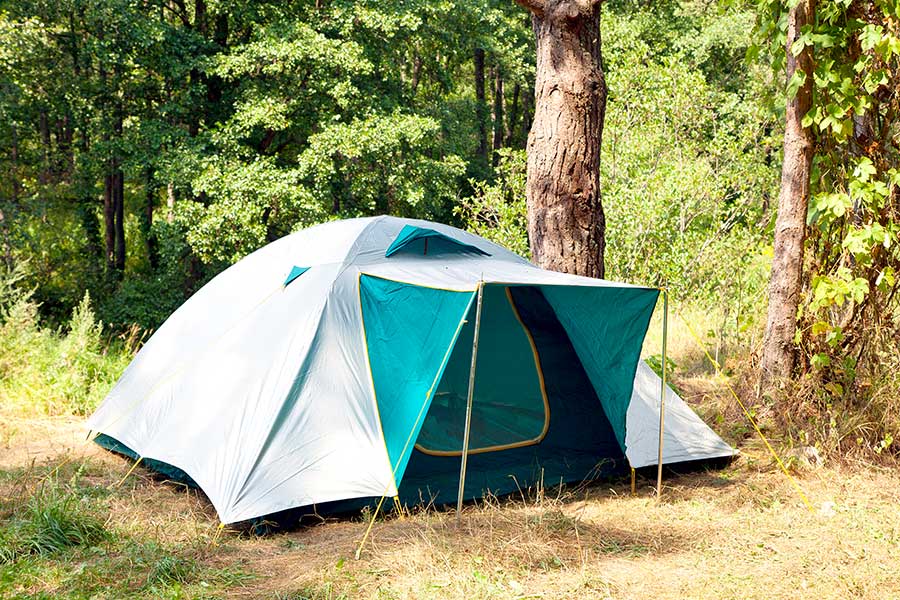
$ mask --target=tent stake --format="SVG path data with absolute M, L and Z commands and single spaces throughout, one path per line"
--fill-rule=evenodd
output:
M 465 481 L 469 443 L 474 391 L 478 347 L 482 309 L 483 289 L 484 285 L 482 280 L 478 285 L 478 290 L 475 325 L 473 337 L 472 356 L 469 378 L 465 423 L 461 461 L 456 518 L 457 525 L 460 523 Z
M 661 499 L 663 464 L 664 425 L 665 405 L 667 364 L 667 329 L 668 307 L 668 291 L 662 288 L 663 300 L 663 326 L 661 370 L 660 409 L 658 455 L 657 490 L 657 502 Z

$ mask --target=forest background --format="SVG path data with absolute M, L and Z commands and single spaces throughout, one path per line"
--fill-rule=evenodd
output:
M 528 257 L 525 147 L 534 112 L 535 44 L 530 15 L 510 0 L 252 2 L 243 0 L 26 0 L 0 3 L 0 291 L 0 393 L 4 402 L 43 414 L 87 414 L 100 401 L 144 339 L 181 303 L 217 273 L 268 242 L 313 223 L 382 213 L 429 219 L 465 227 Z M 897 158 L 900 7 L 897 2 L 819 1 L 815 20 L 792 46 L 816 54 L 814 74 L 785 77 L 787 12 L 798 3 L 727 0 L 610 1 L 602 4 L 602 61 L 608 93 L 599 170 L 606 224 L 606 278 L 669 288 L 676 312 L 692 326 L 766 427 L 780 427 L 787 444 L 817 445 L 822 452 L 876 459 L 896 453 L 900 426 L 900 347 L 896 270 L 900 177 Z M 796 360 L 791 379 L 773 393 L 762 394 L 756 370 L 762 348 L 781 173 L 786 104 L 806 85 L 815 93 L 803 126 L 815 135 L 802 286 L 793 344 Z M 670 363 L 676 374 L 715 368 L 695 347 L 694 358 Z M 747 430 L 736 408 L 715 417 Z

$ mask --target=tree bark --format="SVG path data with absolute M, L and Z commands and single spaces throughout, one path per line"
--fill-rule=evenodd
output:
M 476 98 L 476 116 L 478 131 L 478 147 L 475 154 L 481 159 L 484 164 L 487 160 L 487 147 L 488 143 L 487 132 L 487 113 L 485 97 L 485 80 L 484 76 L 485 54 L 484 50 L 480 48 L 475 48 L 473 57 L 474 63 L 474 71 Z
M 601 61 L 600 16 L 600 0 L 516 0 L 531 11 L 537 51 L 534 120 L 528 137 L 527 184 L 528 233 L 533 259 L 540 267 L 592 277 L 604 277 L 605 221 L 601 200 L 599 174 L 600 151 L 607 92 Z
M 124 224 L 124 175 L 121 164 L 121 160 L 116 149 L 112 162 L 112 184 L 114 216 L 115 255 L 114 266 L 120 278 L 124 271 L 126 254 Z M 120 103 L 116 108 L 115 124 L 114 128 L 117 141 L 121 141 L 123 129 L 123 108 Z
M 796 359 L 794 339 L 801 286 L 803 252 L 810 187 L 810 177 L 813 149 L 812 131 L 802 126 L 802 119 L 811 107 L 813 59 L 811 47 L 807 45 L 796 57 L 789 50 L 805 25 L 812 23 L 814 15 L 814 0 L 802 0 L 789 11 L 786 46 L 787 50 L 786 76 L 788 82 L 799 69 L 807 75 L 795 97 L 788 99 L 786 109 L 782 175 L 774 238 L 774 254 L 770 278 L 768 312 L 760 371 L 762 388 L 767 391 L 792 374 Z
M 504 144 L 507 148 L 515 145 L 515 128 L 519 115 L 519 99 L 521 92 L 521 87 L 518 82 L 514 84 L 512 95 L 510 110 L 506 120 L 505 140 Z
M 155 269 L 158 265 L 158 242 L 153 232 L 152 228 L 157 186 L 154 169 L 150 166 L 145 167 L 145 204 L 142 218 L 141 227 L 144 237 L 150 266 Z
M 105 254 L 107 271 L 112 272 L 115 267 L 115 214 L 114 183 L 113 168 L 112 161 L 108 162 L 108 171 L 104 179 L 104 194 L 103 198 L 104 216 L 104 224 Z
M 169 181 L 167 185 L 166 206 L 166 222 L 170 225 L 174 223 L 174 212 L 176 200 L 174 185 L 173 181 Z
M 492 155 L 492 166 L 497 167 L 499 160 L 499 156 L 498 151 L 503 147 L 504 119 L 504 84 L 501 72 L 499 67 L 494 67 L 493 104 L 492 114 L 493 124 Z

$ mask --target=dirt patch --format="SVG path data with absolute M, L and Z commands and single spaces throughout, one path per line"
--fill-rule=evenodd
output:
M 565 598 L 883 598 L 900 597 L 900 573 L 895 566 L 900 547 L 900 475 L 888 469 L 831 466 L 804 475 L 799 482 L 814 505 L 809 512 L 788 480 L 775 468 L 763 450 L 748 443 L 738 461 L 725 469 L 667 478 L 662 502 L 655 501 L 652 481 L 639 479 L 637 494 L 632 496 L 627 482 L 544 494 L 542 501 L 491 500 L 468 506 L 458 527 L 453 512 L 430 511 L 378 520 L 360 561 L 352 558 L 367 525 L 361 517 L 335 520 L 265 537 L 219 529 L 215 513 L 201 492 L 163 481 L 140 466 L 119 486 L 131 463 L 86 442 L 78 418 L 8 420 L 3 426 L 2 469 L 16 471 L 17 488 L 33 469 L 36 474 L 63 464 L 59 471 L 69 476 L 74 469 L 104 491 L 110 528 L 125 540 L 160 546 L 196 562 L 202 572 L 224 573 L 229 598 L 432 598 L 436 599 Z M 135 593 L 153 597 L 153 590 Z M 202 597 L 200 583 L 193 588 Z

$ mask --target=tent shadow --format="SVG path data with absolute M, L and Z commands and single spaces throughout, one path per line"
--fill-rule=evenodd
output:
M 483 511 L 493 507 L 502 509 L 526 506 L 535 507 L 544 505 L 564 507 L 588 499 L 595 502 L 614 501 L 630 495 L 630 477 L 619 475 L 572 484 L 555 485 L 544 488 L 533 486 L 497 496 L 487 493 L 485 497 L 467 500 L 463 504 L 465 513 L 471 513 L 474 509 Z M 369 521 L 378 503 L 379 498 L 366 498 L 357 500 L 335 502 L 290 509 L 258 519 L 237 524 L 233 528 L 261 535 L 290 532 L 332 522 Z M 735 481 L 720 474 L 721 470 L 731 464 L 734 458 L 723 458 L 688 462 L 664 467 L 664 485 L 681 490 L 720 488 L 734 485 Z M 419 502 L 404 505 L 400 512 L 391 498 L 386 498 L 375 520 L 392 521 L 399 515 L 433 512 L 443 514 L 455 512 L 456 504 L 434 504 L 423 494 Z M 648 482 L 656 482 L 656 466 L 636 470 L 641 489 L 646 489 Z

